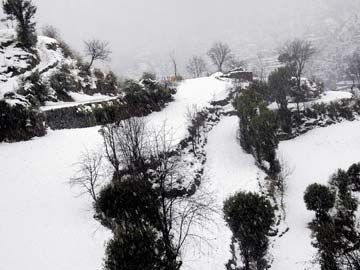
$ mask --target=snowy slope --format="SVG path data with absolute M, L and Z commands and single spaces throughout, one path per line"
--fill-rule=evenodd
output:
M 47 136 L 34 139 L 30 141 L 10 144 L 0 143 L 0 179 L 2 187 L 2 196 L 0 196 L 0 269 L 5 270 L 35 269 L 44 270 L 48 269 L 57 270 L 77 270 L 82 269 L 97 270 L 101 269 L 102 259 L 104 252 L 103 244 L 107 237 L 107 232 L 93 219 L 89 200 L 85 197 L 77 197 L 79 190 L 71 189 L 67 182 L 74 174 L 74 164 L 85 147 L 91 148 L 101 143 L 101 138 L 97 131 L 97 127 L 88 129 L 66 130 L 54 132 L 50 132 Z
M 278 242 L 274 252 L 275 261 L 273 265 L 274 270 L 290 269 L 295 270 L 313 269 L 309 263 L 313 258 L 316 251 L 311 245 L 310 232 L 306 225 L 313 219 L 313 213 L 307 210 L 303 201 L 303 194 L 307 186 L 315 182 L 325 184 L 327 184 L 329 178 L 338 168 L 347 169 L 351 165 L 360 161 L 360 121 L 346 122 L 324 128 L 319 128 L 295 139 L 281 143 L 279 149 L 279 155 L 283 157 L 287 161 L 289 166 L 294 168 L 293 173 L 287 181 L 288 187 L 286 199 L 287 217 L 287 222 L 290 228 L 289 232 L 284 235 Z

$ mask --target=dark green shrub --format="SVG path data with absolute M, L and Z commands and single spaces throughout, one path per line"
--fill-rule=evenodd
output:
M 116 233 L 114 238 L 108 242 L 105 253 L 104 266 L 104 270 L 137 270 L 142 269 L 161 270 L 166 268 L 162 267 L 161 255 L 163 254 L 161 244 L 157 239 L 157 232 L 150 229 L 144 230 L 140 230 L 136 228 L 131 228 L 126 233 L 120 230 Z
M 335 201 L 335 194 L 327 187 L 326 186 L 315 183 L 307 187 L 307 188 L 304 194 L 304 199 L 307 209 L 310 210 L 315 211 L 318 216 L 325 214 L 332 208 L 334 207 Z
M 266 198 L 255 193 L 238 192 L 226 200 L 223 208 L 225 219 L 239 245 L 240 250 L 245 270 L 249 270 L 251 265 L 256 265 L 256 269 L 267 269 L 268 265 L 264 257 L 267 252 L 269 243 L 268 236 L 274 224 L 275 215 L 274 214 L 274 210 L 270 203 Z

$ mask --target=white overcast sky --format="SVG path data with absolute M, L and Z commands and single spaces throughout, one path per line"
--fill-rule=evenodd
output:
M 313 18 L 318 18 L 319 14 L 326 14 L 330 16 L 354 5 L 358 0 L 192 0 L 33 0 L 38 6 L 37 20 L 39 28 L 46 23 L 56 26 L 60 31 L 65 40 L 78 50 L 81 50 L 83 40 L 94 38 L 104 39 L 110 42 L 113 53 L 111 65 L 118 73 L 128 74 L 132 70 L 142 64 L 148 64 L 150 68 L 157 65 L 157 60 L 164 59 L 173 51 L 181 64 L 192 54 L 204 54 L 213 41 L 220 40 L 227 42 L 241 54 L 247 51 L 241 46 L 246 43 L 247 49 L 252 42 L 254 47 L 272 46 L 276 43 L 297 35 L 298 30 L 304 31 L 316 26 Z

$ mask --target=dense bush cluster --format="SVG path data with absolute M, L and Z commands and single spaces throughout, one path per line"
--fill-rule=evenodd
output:
M 358 206 L 358 202 L 354 193 L 359 192 L 360 172 L 360 163 L 354 164 L 346 171 L 340 170 L 330 178 L 330 187 L 317 184 L 310 185 L 305 192 L 304 199 L 308 209 L 316 212 L 316 217 L 309 225 L 314 239 L 313 246 L 318 249 L 319 261 L 322 269 L 360 269 L 360 245 L 359 241 L 360 233 L 356 219 L 356 213 Z
M 317 127 L 323 127 L 337 123 L 346 120 L 353 121 L 360 113 L 360 104 L 359 100 L 355 99 L 349 100 L 343 100 L 335 102 L 328 104 L 314 104 L 311 108 L 307 108 L 299 112 L 291 112 L 291 123 L 292 121 L 291 132 L 286 133 L 282 130 L 278 130 L 278 136 L 280 140 L 290 139 L 305 133 L 310 130 Z
M 52 74 L 49 80 L 50 87 L 56 94 L 58 100 L 65 101 L 72 101 L 72 99 L 68 92 L 82 92 L 86 94 L 91 95 L 98 93 L 106 95 L 114 95 L 118 93 L 118 79 L 116 75 L 112 72 L 105 74 L 101 71 L 97 69 L 94 70 L 93 78 L 91 71 L 83 70 L 81 66 L 75 68 L 65 64 L 64 63 L 59 70 Z
M 4 100 L 0 100 L 0 142 L 5 141 L 16 141 L 27 140 L 35 136 L 44 136 L 46 133 L 46 128 L 44 125 L 44 119 L 41 113 L 40 113 L 28 106 L 20 104 L 11 105 Z
M 150 107 L 155 104 L 159 105 L 159 109 L 168 102 L 172 101 L 172 96 L 175 92 L 174 88 L 164 83 L 159 82 L 149 78 L 145 78 L 138 82 L 131 80 L 125 81 L 124 86 L 122 90 L 125 94 L 125 99 L 128 104 L 132 104 L 137 109 L 143 108 Z
M 276 175 L 280 171 L 279 164 L 276 158 L 276 151 L 278 144 L 278 139 L 276 135 L 278 127 L 276 114 L 268 109 L 266 104 L 261 95 L 255 91 L 256 90 L 251 88 L 243 91 L 235 100 L 234 105 L 240 119 L 240 141 L 241 145 L 246 152 L 253 154 L 257 161 L 272 175 Z M 268 164 L 264 163 L 265 160 Z

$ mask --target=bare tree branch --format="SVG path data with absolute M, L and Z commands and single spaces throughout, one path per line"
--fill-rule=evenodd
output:
M 81 156 L 80 160 L 77 164 L 79 168 L 75 177 L 71 178 L 69 182 L 71 186 L 78 186 L 81 191 L 80 195 L 89 194 L 95 203 L 97 200 L 97 192 L 103 181 L 103 171 L 102 173 L 103 157 L 96 152 L 89 152 L 87 149 Z
M 84 42 L 85 46 L 85 55 L 89 57 L 90 57 L 90 62 L 86 70 L 90 70 L 94 61 L 98 60 L 103 61 L 107 61 L 111 58 L 109 58 L 111 52 L 109 48 L 109 43 L 106 41 L 102 41 L 95 39 L 91 39 L 93 40 L 86 41 Z

